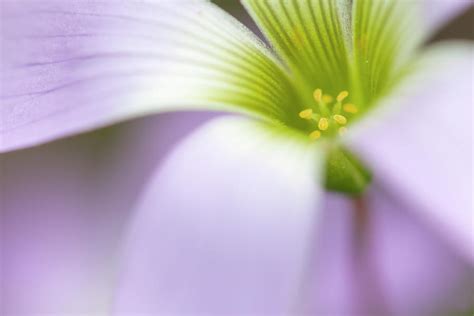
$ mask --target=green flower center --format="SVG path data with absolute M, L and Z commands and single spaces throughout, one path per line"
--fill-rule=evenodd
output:
M 283 63 L 286 75 L 283 86 L 287 88 L 286 94 L 275 98 L 281 110 L 275 115 L 277 122 L 313 141 L 326 155 L 326 186 L 328 190 L 349 194 L 363 194 L 370 182 L 370 172 L 358 158 L 348 150 L 340 136 L 350 132 L 351 125 L 370 113 L 410 72 L 414 65 L 420 45 L 424 39 L 423 28 L 419 21 L 422 7 L 417 1 L 342 0 L 276 1 L 242 0 Z
M 339 134 L 342 135 L 348 132 L 346 126 L 352 118 L 358 111 L 357 106 L 351 103 L 346 103 L 344 102 L 349 95 L 349 91 L 341 91 L 336 98 L 328 94 L 323 94 L 322 90 L 318 88 L 313 93 L 315 103 L 316 104 L 298 113 L 300 118 L 311 122 L 314 128 L 309 135 L 310 138 L 315 141 L 319 139 L 323 136 L 334 136 Z

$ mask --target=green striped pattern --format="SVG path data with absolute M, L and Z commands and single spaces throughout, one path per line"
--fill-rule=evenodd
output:
M 244 0 L 243 3 L 272 44 L 275 50 L 286 63 L 300 89 L 310 100 L 313 89 L 321 88 L 326 92 L 336 95 L 340 91 L 349 87 L 349 73 L 348 48 L 350 44 L 349 15 L 349 1 L 341 0 L 304 0 L 298 1 L 276 0 Z
M 296 98 L 295 91 L 286 71 L 267 49 L 263 45 L 258 38 L 232 18 L 215 6 L 208 4 L 198 4 L 190 7 L 183 13 L 175 13 L 179 15 L 188 16 L 187 20 L 175 20 L 174 24 L 183 30 L 181 43 L 182 47 L 174 44 L 173 48 L 175 57 L 183 57 L 188 60 L 183 65 L 188 76 L 181 81 L 185 84 L 184 88 L 194 92 L 188 95 L 174 95 L 177 102 L 213 107 L 225 109 L 228 105 L 232 111 L 242 112 L 272 120 L 285 121 L 287 114 Z M 179 72 L 170 72 L 169 76 L 180 76 Z M 174 65 L 168 69 L 180 69 Z
M 415 17 L 419 16 L 419 5 L 417 1 L 369 0 L 354 0 L 353 9 L 353 27 L 354 77 L 355 90 L 361 92 L 359 100 L 360 105 L 370 106 L 380 96 L 387 92 L 406 70 L 406 67 L 415 56 L 414 51 L 419 46 L 421 38 L 421 26 Z

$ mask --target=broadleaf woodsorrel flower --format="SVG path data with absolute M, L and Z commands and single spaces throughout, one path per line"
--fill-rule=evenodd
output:
M 472 260 L 472 228 L 469 220 L 470 184 L 465 171 L 470 159 L 471 137 L 461 128 L 470 127 L 470 116 L 449 115 L 448 105 L 457 99 L 469 106 L 470 80 L 467 67 L 472 66 L 472 45 L 462 43 L 421 52 L 419 46 L 427 35 L 422 15 L 432 2 L 361 1 L 248 1 L 244 2 L 276 50 L 278 58 L 241 26 L 206 1 L 111 2 L 107 1 L 67 2 L 61 1 L 2 3 L 2 130 L 2 150 L 20 148 L 128 118 L 155 112 L 198 108 L 240 112 L 248 117 L 214 119 L 179 146 L 172 154 L 151 183 L 130 236 L 130 250 L 121 276 L 117 307 L 125 312 L 198 313 L 270 313 L 295 312 L 308 303 L 299 301 L 306 256 L 322 187 L 345 193 L 367 193 L 357 201 L 363 210 L 373 194 L 381 201 L 385 195 L 369 188 L 371 170 L 375 178 L 375 187 L 389 186 L 414 203 L 409 207 L 427 213 L 426 219 L 461 253 Z M 398 311 L 397 290 L 388 293 L 389 304 L 380 308 Z M 463 151 L 448 160 L 456 162 L 442 170 L 446 151 Z M 453 88 L 446 71 L 462 80 Z M 449 182 L 458 182 L 460 187 L 450 188 Z M 223 289 L 231 294 L 217 296 Z M 371 310 L 375 303 L 360 308 Z

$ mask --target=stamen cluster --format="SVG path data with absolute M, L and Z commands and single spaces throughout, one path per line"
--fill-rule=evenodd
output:
M 339 93 L 334 102 L 334 98 L 330 95 L 326 94 L 325 95 L 321 89 L 316 89 L 313 94 L 313 96 L 317 106 L 316 110 L 312 108 L 307 108 L 299 113 L 299 117 L 303 119 L 312 121 L 315 123 L 316 129 L 308 135 L 312 140 L 316 140 L 320 138 L 324 135 L 344 134 L 347 130 L 346 125 L 350 117 L 358 112 L 358 108 L 352 103 L 347 103 L 343 104 L 343 102 L 349 95 L 349 91 L 343 91 Z

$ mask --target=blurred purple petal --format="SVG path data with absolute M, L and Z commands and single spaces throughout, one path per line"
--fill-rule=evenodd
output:
M 317 242 L 314 249 L 314 259 L 308 269 L 308 276 L 303 299 L 306 303 L 305 311 L 313 315 L 451 315 L 457 312 L 467 311 L 471 302 L 469 295 L 473 289 L 472 282 L 472 266 L 460 256 L 440 237 L 417 218 L 416 206 L 411 205 L 386 191 L 377 183 L 364 200 L 352 200 L 342 196 L 333 194 L 325 195 L 324 214 L 316 235 Z
M 473 244 L 474 236 L 472 206 L 472 108 L 473 100 L 472 96 L 473 78 L 472 73 L 474 57 L 472 44 L 466 43 L 435 47 L 428 53 L 422 70 L 413 78 L 406 83 L 381 110 L 391 113 L 371 116 L 365 123 L 359 126 L 359 132 L 354 128 L 354 136 L 352 147 L 360 152 L 375 172 L 376 177 L 381 181 L 388 183 L 397 194 L 404 196 L 417 206 L 417 210 L 426 222 L 433 225 L 460 251 L 474 260 L 474 251 Z
M 0 118 L 0 152 L 38 144 L 61 137 L 93 129 L 119 121 L 156 112 L 187 109 L 233 110 L 266 117 L 280 110 L 276 107 L 275 99 L 285 101 L 286 90 L 281 87 L 282 71 L 255 37 L 227 14 L 206 1 L 195 0 L 179 1 L 119 1 L 107 0 L 77 1 L 49 0 L 43 1 L 24 0 L 20 1 L 1 1 L 0 6 L 2 29 L 0 33 L 2 52 L 0 60 Z M 245 87 L 259 85 L 270 93 L 264 94 L 254 93 Z
M 436 231 L 427 226 L 423 218 L 419 219 L 419 211 L 416 204 L 411 204 L 409 200 L 386 191 L 384 187 L 376 187 L 367 201 L 368 209 L 374 213 L 368 230 L 369 237 L 369 251 L 366 255 L 369 260 L 374 259 L 373 267 L 380 276 L 380 285 L 389 308 L 397 315 L 450 315 L 456 312 L 467 312 L 472 302 L 470 295 L 474 289 L 472 281 L 472 266 L 469 261 L 457 253 L 445 239 L 440 237 Z M 367 275 L 372 276 L 373 270 L 366 270 Z
M 154 118 L 142 119 L 116 127 L 46 145 L 41 147 L 0 155 L 2 174 L 0 181 L 1 188 L 0 233 L 1 258 L 0 282 L 2 290 L 0 294 L 0 314 L 5 316 L 50 315 L 105 315 L 109 309 L 116 278 L 116 269 L 124 233 L 127 228 L 132 207 L 148 176 L 173 143 L 205 119 L 208 115 L 174 114 Z
M 426 22 L 427 26 L 434 31 L 440 28 L 445 24 L 469 7 L 473 5 L 473 0 L 423 0 L 423 17 Z
M 327 193 L 323 197 L 323 204 L 321 208 L 322 215 L 317 227 L 310 250 L 311 255 L 305 270 L 306 277 L 300 292 L 300 311 L 310 315 L 350 315 L 354 308 L 354 289 L 359 281 L 355 279 L 353 256 L 353 240 L 354 236 L 353 227 L 354 213 L 347 199 Z
M 120 315 L 148 314 L 153 315 L 276 315 L 290 312 L 297 302 L 312 230 L 317 219 L 320 190 L 318 183 L 318 161 L 314 150 L 285 135 L 281 136 L 254 123 L 239 118 L 229 117 L 210 122 L 178 146 L 154 176 L 140 204 L 126 254 L 127 261 L 121 274 L 116 308 Z

